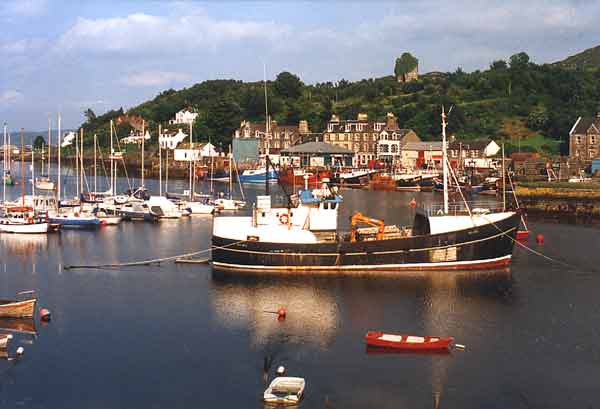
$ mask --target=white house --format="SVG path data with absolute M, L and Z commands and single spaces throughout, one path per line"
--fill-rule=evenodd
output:
M 146 140 L 150 140 L 150 136 L 149 131 L 146 131 L 144 135 L 138 134 L 134 133 L 134 131 L 132 131 L 129 136 L 121 139 L 120 142 L 124 144 L 140 144 L 142 143 L 142 139 Z
M 193 124 L 198 115 L 198 113 L 193 112 L 191 109 L 187 108 L 181 110 L 175 114 L 175 118 L 169 121 L 169 124 L 184 124 L 188 125 Z
M 166 130 L 160 135 L 159 139 L 159 143 L 162 149 L 167 149 L 174 150 L 177 146 L 179 144 L 185 140 L 189 136 L 184 132 L 179 127 L 178 132 L 170 132 Z
M 210 143 L 200 144 L 200 156 L 203 157 L 218 157 L 219 155 L 214 145 Z
M 192 161 L 198 161 L 201 159 L 200 150 L 196 148 L 189 149 L 191 148 L 175 148 L 174 151 L 174 160 L 177 161 L 189 162 Z

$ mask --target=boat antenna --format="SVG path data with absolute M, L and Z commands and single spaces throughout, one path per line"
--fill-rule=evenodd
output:
M 267 91 L 266 76 L 266 63 L 263 63 L 263 82 L 264 86 L 265 106 L 265 140 L 266 144 L 265 159 L 265 195 L 270 195 L 269 176 L 269 166 L 270 162 L 269 155 L 269 147 L 268 145 L 270 129 L 270 123 L 268 113 Z

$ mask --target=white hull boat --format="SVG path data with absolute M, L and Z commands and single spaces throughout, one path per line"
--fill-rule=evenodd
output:
M 306 383 L 304 379 L 299 377 L 276 377 L 270 384 L 263 394 L 263 402 L 270 404 L 274 404 L 293 405 L 298 403 L 302 399 Z
M 181 207 L 188 209 L 191 215 L 205 215 L 214 213 L 215 207 L 211 205 L 199 202 L 184 202 Z
M 0 232 L 5 233 L 28 234 L 38 234 L 47 233 L 49 230 L 49 224 L 46 222 L 26 224 L 28 223 L 17 223 L 7 222 L 6 223 L 4 219 L 0 221 Z
M 244 207 L 246 203 L 244 201 L 240 201 L 231 199 L 220 198 L 215 200 L 214 201 L 214 205 L 221 210 L 232 211 L 238 210 Z

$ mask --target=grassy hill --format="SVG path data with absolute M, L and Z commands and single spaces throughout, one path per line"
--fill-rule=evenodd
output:
M 398 117 L 400 126 L 414 129 L 422 139 L 429 140 L 440 138 L 440 106 L 455 106 L 449 118 L 449 133 L 463 139 L 489 137 L 505 141 L 509 151 L 519 145 L 524 149 L 553 153 L 565 148 L 569 130 L 578 115 L 594 115 L 600 108 L 600 70 L 573 70 L 561 64 L 540 65 L 530 62 L 526 53 L 514 54 L 508 61 L 494 61 L 487 70 L 466 73 L 459 68 L 454 72 L 425 74 L 417 80 L 404 84 L 397 82 L 394 76 L 365 79 L 353 82 L 344 80 L 306 85 L 296 76 L 287 72 L 280 73 L 275 80 L 267 82 L 269 114 L 281 124 L 297 124 L 300 119 L 307 119 L 312 132 L 321 132 L 333 112 L 344 118 L 355 118 L 359 112 L 367 113 L 371 119 L 384 118 L 387 112 L 392 112 Z M 209 139 L 225 147 L 230 142 L 232 134 L 242 120 L 265 122 L 263 82 L 247 82 L 226 79 L 205 81 L 180 90 L 167 90 L 128 111 L 128 115 L 142 115 L 151 130 L 156 130 L 159 123 L 164 125 L 182 108 L 191 107 L 199 113 L 194 129 L 194 137 L 199 140 Z M 115 110 L 98 117 L 91 113 L 83 126 L 88 134 L 97 133 L 101 144 L 107 145 L 108 121 L 123 114 L 123 110 Z M 120 138 L 128 133 L 130 128 L 125 124 L 117 128 Z
M 600 68 L 600 46 L 596 46 L 574 55 L 570 56 L 563 60 L 552 64 L 554 65 L 569 69 L 576 69 L 585 70 L 589 69 L 596 70 Z

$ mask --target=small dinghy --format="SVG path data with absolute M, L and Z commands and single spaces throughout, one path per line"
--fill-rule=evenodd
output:
M 382 332 L 370 331 L 365 336 L 365 343 L 370 346 L 399 349 L 408 350 L 434 350 L 447 349 L 454 340 L 453 336 L 444 338 L 438 337 L 392 334 L 387 334 Z
M 8 334 L 2 333 L 4 334 L 0 334 L 0 349 L 3 350 L 7 349 L 9 341 L 9 340 L 13 338 L 14 337 L 10 334 Z
M 291 405 L 296 404 L 302 399 L 305 387 L 305 382 L 304 378 L 296 377 L 276 377 L 265 391 L 263 397 L 263 402 L 270 404 L 281 404 L 285 405 L 287 404 Z
M 26 318 L 33 317 L 37 300 L 34 291 L 24 291 L 17 294 L 17 297 L 23 299 L 7 300 L 0 300 L 0 317 L 17 318 Z
M 516 234 L 516 239 L 519 240 L 527 240 L 529 237 L 529 230 L 518 230 Z

